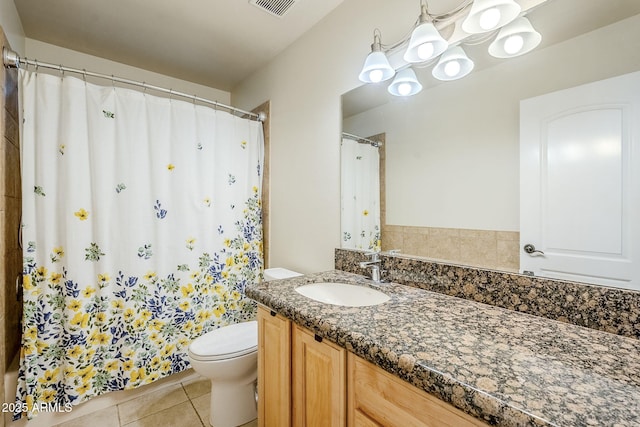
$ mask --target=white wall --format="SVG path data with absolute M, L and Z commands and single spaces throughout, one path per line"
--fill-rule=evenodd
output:
M 22 25 L 20 20 L 13 0 L 0 0 L 0 25 L 3 29 L 11 46 L 12 50 L 22 55 L 25 53 L 25 36 Z
M 32 39 L 26 38 L 26 57 L 32 59 L 55 64 L 61 64 L 66 66 L 120 77 L 174 90 L 188 94 L 193 94 L 228 105 L 230 101 L 230 93 L 228 92 L 171 77 L 98 57 L 82 53 Z M 107 80 L 101 79 L 99 84 L 108 84 Z
M 357 77 L 373 40 L 373 28 L 380 28 L 384 41 L 391 43 L 402 37 L 410 24 L 414 22 L 419 13 L 419 2 L 392 2 L 384 0 L 346 0 L 328 16 L 271 62 L 232 91 L 232 103 L 241 108 L 252 108 L 267 100 L 271 102 L 271 265 L 285 267 L 305 273 L 333 269 L 334 249 L 340 246 L 340 169 L 339 145 L 341 128 L 341 94 L 359 85 Z
M 386 162 L 387 190 L 387 224 L 413 226 L 510 231 L 519 231 L 519 103 L 523 99 L 629 72 L 640 70 L 640 52 L 636 41 L 640 39 L 640 14 L 620 22 L 558 44 L 471 74 L 463 79 L 432 87 L 409 99 L 386 104 L 344 120 L 345 131 L 364 136 L 386 132 Z M 585 55 L 591 51 L 599 55 Z

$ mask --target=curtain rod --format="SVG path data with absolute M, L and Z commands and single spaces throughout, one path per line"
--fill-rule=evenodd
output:
M 57 70 L 61 72 L 70 72 L 93 77 L 107 79 L 116 82 L 152 90 L 175 96 L 186 98 L 216 107 L 227 109 L 233 114 L 238 113 L 249 116 L 249 118 L 263 122 L 266 118 L 265 113 L 261 112 L 258 114 L 230 106 L 214 101 L 165 88 L 152 85 L 145 83 L 114 76 L 59 65 L 31 60 L 27 58 L 22 58 L 15 52 L 3 47 L 3 65 L 8 68 L 11 67 L 19 68 L 23 65 L 31 65 L 37 68 L 42 67 Z
M 342 132 L 342 136 L 343 136 L 355 139 L 357 143 L 364 143 L 369 144 L 374 147 L 380 147 L 382 144 L 382 142 L 376 141 L 345 132 Z

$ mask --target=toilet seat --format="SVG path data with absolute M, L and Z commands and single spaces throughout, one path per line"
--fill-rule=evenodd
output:
M 257 321 L 249 321 L 230 325 L 213 330 L 195 339 L 189 346 L 189 357 L 203 361 L 212 361 L 229 359 L 249 354 L 257 351 L 258 332 Z

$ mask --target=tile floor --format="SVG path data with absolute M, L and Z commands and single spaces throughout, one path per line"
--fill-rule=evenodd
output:
M 151 384 L 135 389 L 110 392 L 74 407 L 71 413 L 42 413 L 29 421 L 24 417 L 17 421 L 11 421 L 11 413 L 3 413 L 6 427 L 145 427 L 210 427 L 209 422 L 210 381 L 190 369 L 159 380 Z M 17 379 L 17 357 L 5 376 L 5 396 L 14 395 Z M 257 421 L 255 420 L 240 427 L 257 427 Z
M 123 403 L 108 407 L 72 420 L 59 424 L 53 427 L 196 427 L 209 427 L 210 381 L 199 378 L 189 380 L 185 382 L 164 387 Z M 257 427 L 257 421 L 255 420 L 241 427 Z

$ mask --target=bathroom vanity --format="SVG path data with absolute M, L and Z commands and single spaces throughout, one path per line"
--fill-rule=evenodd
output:
M 395 283 L 375 284 L 362 275 L 335 270 L 301 277 L 250 285 L 246 295 L 259 302 L 259 421 L 262 426 L 306 426 L 322 421 L 322 425 L 349 426 L 425 426 L 500 425 L 504 426 L 609 425 L 640 425 L 640 340 L 634 339 Z M 317 282 L 337 282 L 375 288 L 390 296 L 390 300 L 378 305 L 359 307 L 336 306 L 312 300 L 295 291 L 296 287 Z
M 259 393 L 266 398 L 259 403 L 259 426 L 307 426 L 311 425 L 352 426 L 409 426 L 426 425 L 479 426 L 486 424 L 388 373 L 375 365 L 287 319 L 264 306 L 258 308 L 259 334 Z M 414 408 L 421 408 L 417 413 Z

